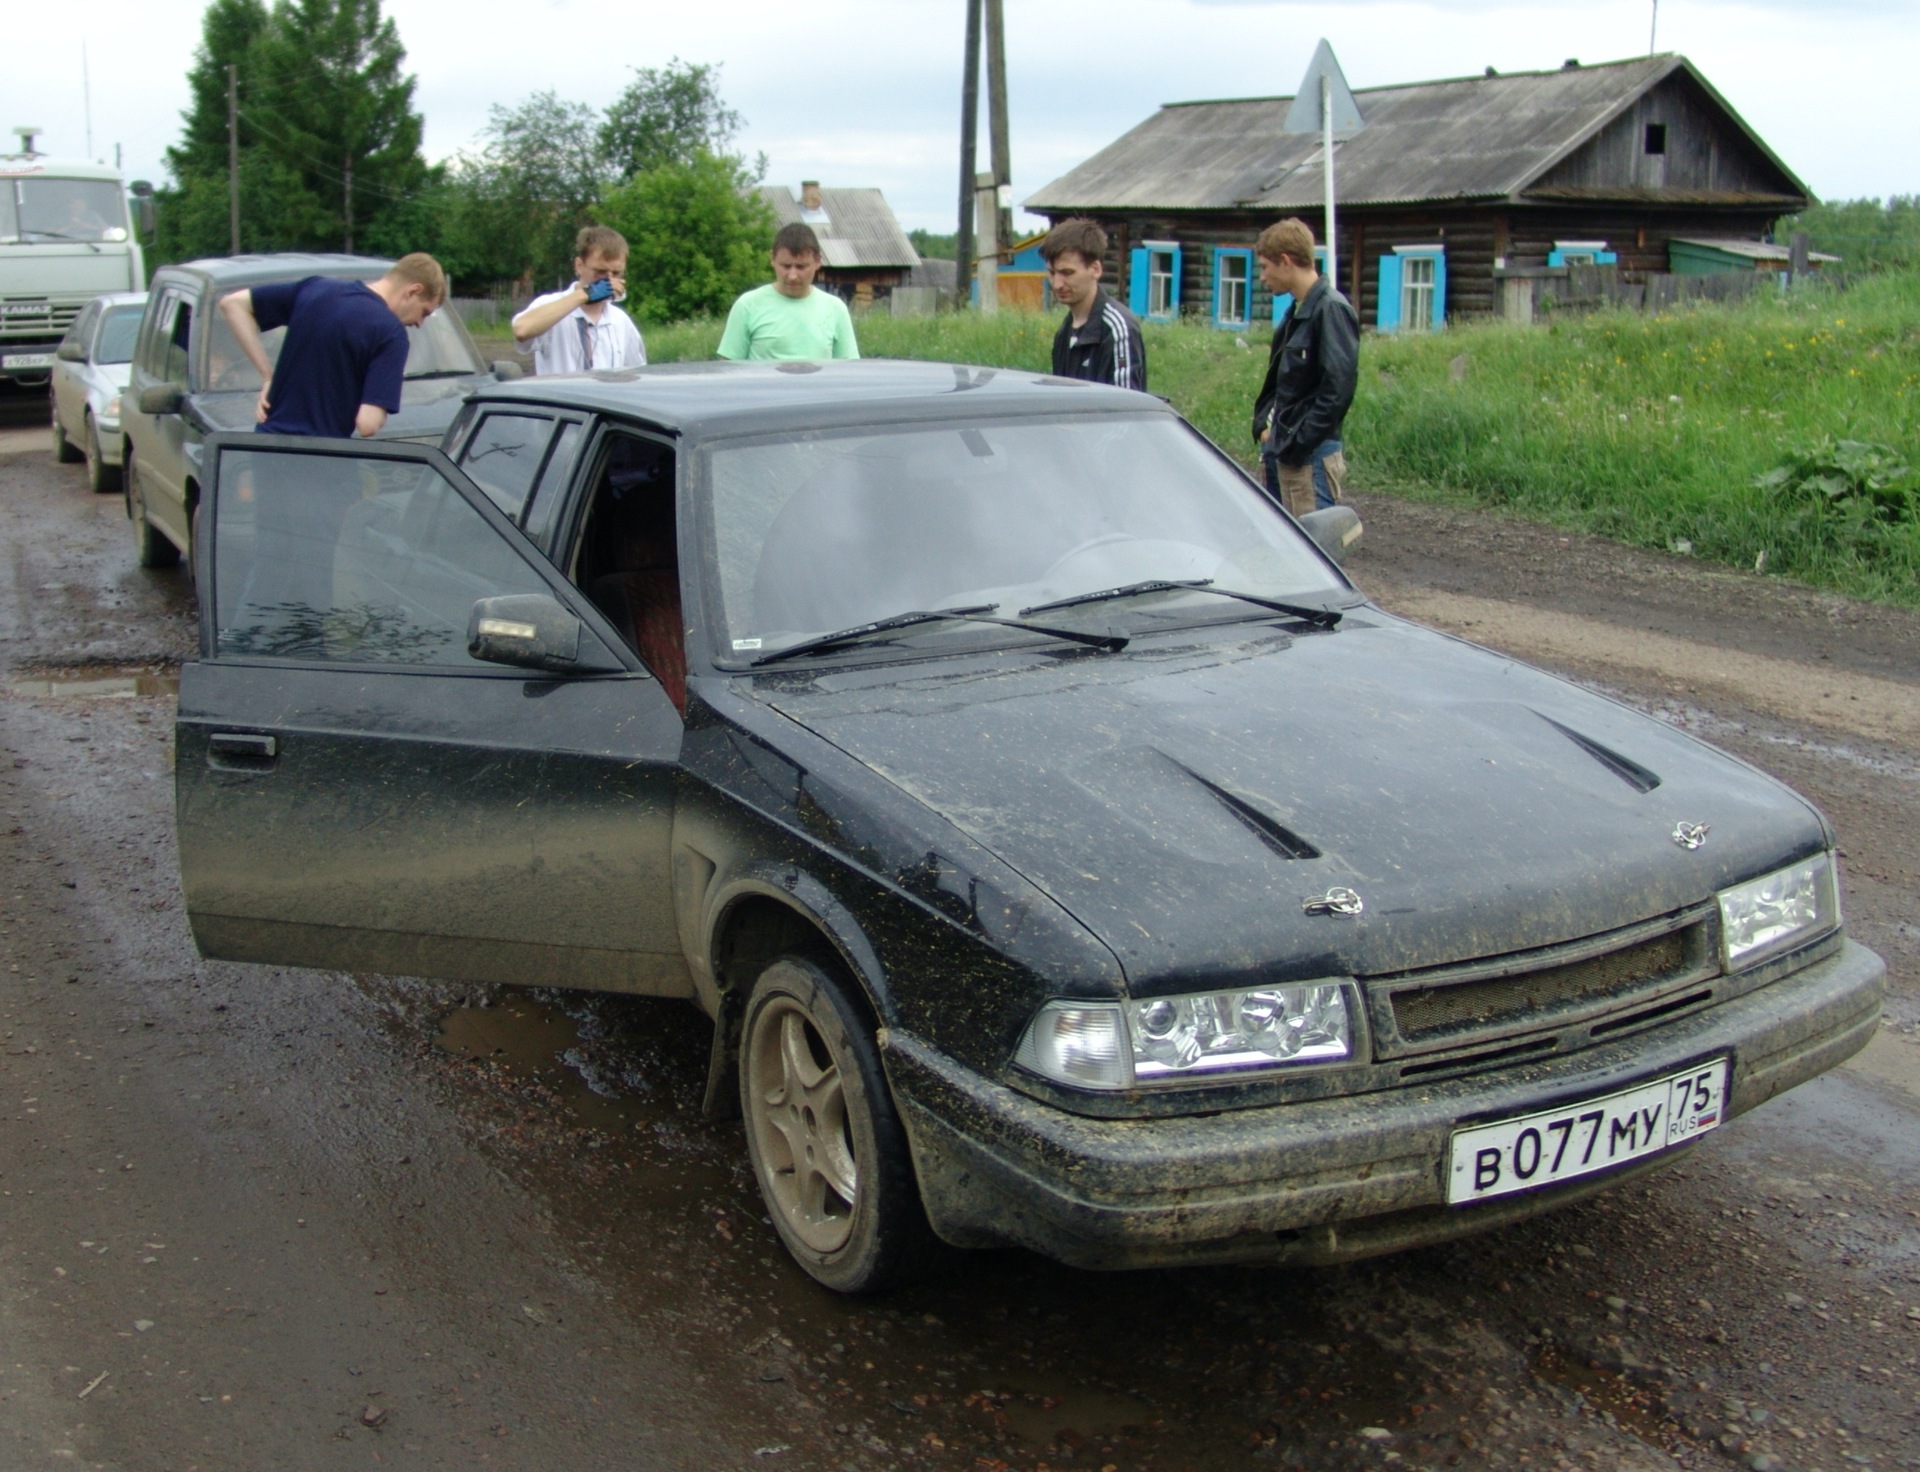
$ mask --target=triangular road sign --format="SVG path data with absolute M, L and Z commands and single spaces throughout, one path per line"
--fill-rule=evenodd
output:
M 1288 133 L 1318 133 L 1322 131 L 1322 79 L 1326 81 L 1331 95 L 1333 131 L 1337 134 L 1354 134 L 1365 125 L 1357 104 L 1328 42 L 1322 38 L 1316 49 L 1284 122 L 1282 131 Z

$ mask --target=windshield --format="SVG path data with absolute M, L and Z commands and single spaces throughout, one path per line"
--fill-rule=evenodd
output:
M 409 350 L 404 377 L 410 380 L 443 376 L 475 374 L 485 371 L 470 340 L 453 311 L 443 308 L 434 312 L 421 326 L 408 328 Z M 204 386 L 208 391 L 257 390 L 262 386 L 259 374 L 241 350 L 222 312 L 211 313 Z M 261 334 L 269 363 L 277 364 L 286 330 L 283 326 Z
M 111 180 L 91 180 L 48 177 L 0 179 L 0 239 L 29 243 L 52 242 L 122 242 L 128 239 L 125 209 L 119 186 Z
M 98 364 L 118 364 L 131 362 L 135 342 L 144 312 L 144 305 L 134 305 L 107 311 L 101 324 L 96 340 L 92 360 Z
M 721 445 L 706 452 L 724 629 L 722 645 L 742 661 L 812 636 L 911 611 L 989 604 L 1014 609 L 1151 579 L 1202 580 L 1265 596 L 1311 598 L 1346 591 L 1318 554 L 1253 485 L 1184 424 L 1166 416 L 1086 416 L 844 432 L 802 432 Z M 1253 610 L 1194 590 L 1173 590 L 1125 604 L 1109 603 L 1077 616 L 1100 619 L 1243 617 Z M 914 637 L 976 639 L 1004 631 L 950 620 L 915 628 Z

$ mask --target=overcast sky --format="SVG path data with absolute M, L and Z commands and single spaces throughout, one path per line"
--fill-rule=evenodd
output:
M 723 95 L 748 123 L 740 143 L 768 155 L 770 182 L 882 187 L 905 225 L 954 229 L 964 0 L 714 0 L 621 6 L 585 0 L 385 0 L 407 50 L 431 159 L 472 147 L 491 103 L 514 103 L 539 90 L 604 107 L 638 67 L 673 59 L 720 63 Z M 1320 37 L 1328 38 L 1353 88 L 1480 73 L 1553 68 L 1571 55 L 1591 64 L 1647 52 L 1651 0 L 1345 0 L 1338 4 L 1287 4 L 1264 0 L 1006 0 L 1015 200 L 1036 190 L 1171 100 L 1292 94 Z M 1658 49 L 1682 52 L 1817 195 L 1828 199 L 1920 193 L 1919 3 L 1912 0 L 1666 0 L 1658 6 Z M 90 82 L 91 153 L 110 162 L 118 144 L 129 176 L 163 179 L 162 152 L 177 137 L 199 22 L 195 0 L 88 0 L 72 5 L 8 3 L 0 65 L 0 128 L 39 124 L 42 150 L 70 157 L 87 154 L 89 118 L 81 80 Z

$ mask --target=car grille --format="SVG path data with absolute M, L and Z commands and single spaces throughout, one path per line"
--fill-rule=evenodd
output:
M 40 338 L 52 335 L 63 335 L 79 314 L 81 304 L 59 304 L 37 299 L 0 301 L 0 336 Z
M 1683 934 L 1675 933 L 1654 938 L 1616 952 L 1516 976 L 1396 993 L 1392 1003 L 1401 1034 L 1411 1041 L 1484 1023 L 1504 1022 L 1550 1012 L 1569 1004 L 1603 1000 L 1636 992 L 1650 981 L 1662 980 L 1682 970 L 1688 962 Z
M 1692 911 L 1616 933 L 1539 951 L 1419 972 L 1366 979 L 1375 1026 L 1378 1056 L 1442 1054 L 1476 1058 L 1557 1043 L 1540 1038 L 1548 1029 L 1561 1032 L 1557 1047 L 1577 1044 L 1706 1002 L 1712 995 L 1707 983 L 1719 973 L 1711 911 Z M 1402 1072 L 1427 1072 L 1435 1059 Z

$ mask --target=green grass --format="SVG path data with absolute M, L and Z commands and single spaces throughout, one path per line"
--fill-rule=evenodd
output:
M 1885 445 L 1909 465 L 1920 465 L 1920 271 L 1873 276 L 1844 293 L 1815 288 L 1786 298 L 1767 291 L 1744 303 L 1700 305 L 1659 315 L 1603 312 L 1524 328 L 1484 322 L 1437 334 L 1363 340 L 1359 389 L 1344 435 L 1355 484 L 1364 489 L 1497 508 L 1555 525 L 1736 566 L 1753 567 L 1864 598 L 1920 606 L 1920 493 L 1870 516 L 1861 501 L 1808 494 L 1802 485 L 1763 491 L 1753 482 L 1825 438 Z M 1200 326 L 1148 324 L 1150 383 L 1217 443 L 1251 464 L 1250 408 L 1265 362 L 1265 333 L 1242 337 Z M 989 318 L 966 313 L 916 319 L 864 316 L 857 323 L 863 354 L 1045 370 L 1057 317 L 1013 312 Z M 722 323 L 706 319 L 644 329 L 654 362 L 713 357 Z

